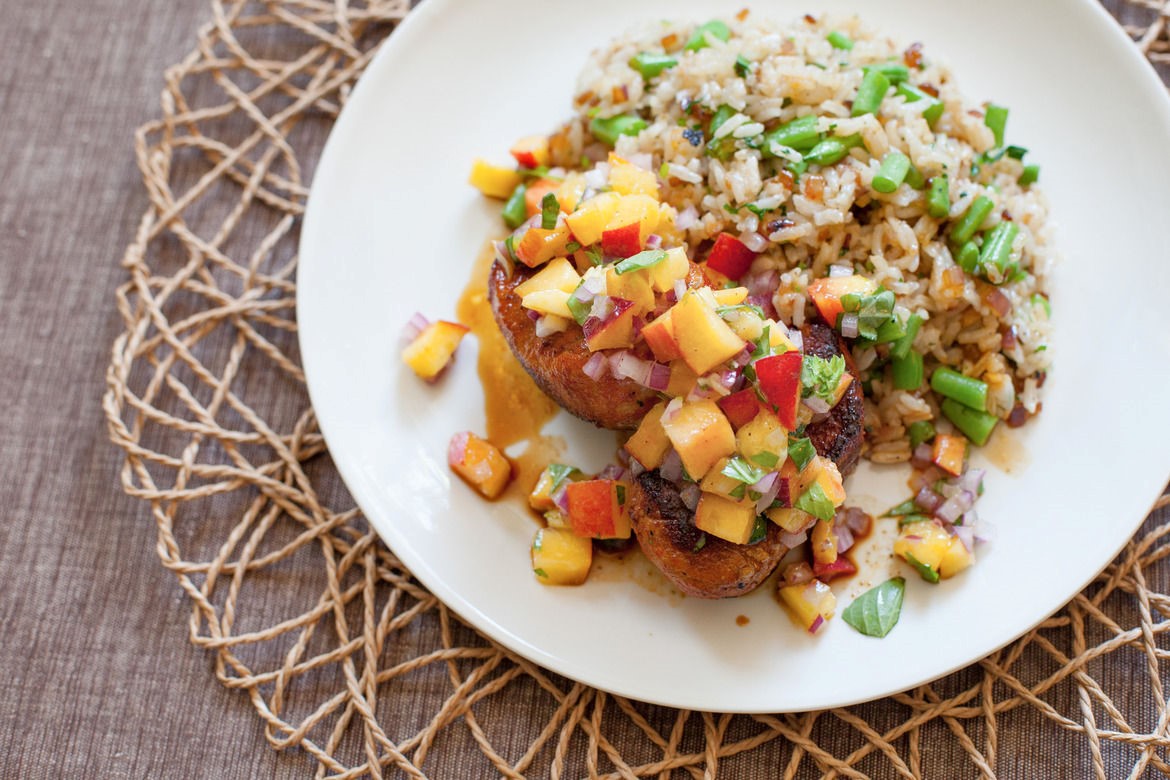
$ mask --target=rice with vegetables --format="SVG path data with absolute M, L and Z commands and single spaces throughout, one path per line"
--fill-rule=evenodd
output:
M 588 159 L 604 160 L 611 141 L 617 154 L 660 173 L 663 200 L 679 211 L 676 223 L 698 255 L 721 232 L 731 232 L 758 255 L 744 280 L 755 295 L 769 296 L 781 318 L 798 327 L 815 314 L 807 290 L 816 278 L 858 272 L 893 294 L 897 319 L 918 329 L 911 343 L 926 365 L 901 368 L 899 384 L 893 375 L 889 341 L 860 338 L 851 348 L 866 391 L 867 458 L 883 464 L 911 459 L 910 424 L 942 417 L 935 395 L 913 381 L 943 365 L 987 384 L 986 412 L 1015 426 L 1040 410 L 1039 390 L 1049 363 L 1046 276 L 1052 261 L 1045 198 L 1033 185 L 1039 169 L 1003 138 L 1006 109 L 966 101 L 949 70 L 920 44 L 904 46 L 873 32 L 855 18 L 804 18 L 793 24 L 735 19 L 702 26 L 655 22 L 594 52 L 582 74 L 574 101 L 576 116 L 551 141 L 552 164 L 577 169 Z M 866 335 L 864 307 L 857 318 L 845 316 L 844 335 Z M 893 156 L 895 178 L 902 155 L 910 164 L 893 188 L 882 163 Z M 873 102 L 874 81 L 885 96 L 858 111 L 859 96 Z

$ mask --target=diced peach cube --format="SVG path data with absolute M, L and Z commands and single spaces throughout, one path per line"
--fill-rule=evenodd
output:
M 749 500 L 737 501 L 710 493 L 704 492 L 696 509 L 695 518 L 696 527 L 705 532 L 735 544 L 747 544 L 751 538 L 756 516 L 754 503 Z
M 516 286 L 515 291 L 522 298 L 530 293 L 543 290 L 559 290 L 570 294 L 575 291 L 581 279 L 571 262 L 561 256 L 552 260 L 538 272 L 524 282 Z
M 660 466 L 670 446 L 670 442 L 661 423 L 661 419 L 666 406 L 666 402 L 659 402 L 643 418 L 638 428 L 625 444 L 625 450 L 646 469 L 651 470 Z
M 521 174 L 513 169 L 497 166 L 481 159 L 476 159 L 473 163 L 468 181 L 486 196 L 502 199 L 508 198 L 522 179 Z
M 807 583 L 779 588 L 779 595 L 783 603 L 789 610 L 798 623 L 811 633 L 816 633 L 834 614 L 836 606 L 836 599 L 829 586 L 815 579 Z
M 687 472 L 693 479 L 701 480 L 715 463 L 735 453 L 735 434 L 725 416 L 713 400 L 703 400 L 684 404 L 669 420 L 664 414 L 662 424 L 668 437 L 680 457 Z
M 584 246 L 588 246 L 598 242 L 616 212 L 621 195 L 611 192 L 602 193 L 579 204 L 577 209 L 565 218 L 575 240 Z
M 687 365 L 698 374 L 704 374 L 743 351 L 746 343 L 730 329 L 727 324 L 692 291 L 688 291 L 672 309 L 672 322 L 674 334 Z
M 643 195 L 652 197 L 657 201 L 658 193 L 658 183 L 655 174 L 650 171 L 640 168 L 611 152 L 609 156 L 609 184 L 613 191 L 626 195 Z
M 441 320 L 430 324 L 403 350 L 402 359 L 419 377 L 432 383 L 450 362 L 460 342 L 470 329 L 461 324 Z
M 588 539 L 577 535 L 567 528 L 547 527 L 537 530 L 531 546 L 531 558 L 533 571 L 538 581 L 546 585 L 580 585 L 586 580 L 592 561 L 592 542 Z
M 448 450 L 448 461 L 450 468 L 466 482 L 485 497 L 491 499 L 495 498 L 503 492 L 511 477 L 511 464 L 504 454 L 492 444 L 470 432 L 461 432 L 452 437 Z

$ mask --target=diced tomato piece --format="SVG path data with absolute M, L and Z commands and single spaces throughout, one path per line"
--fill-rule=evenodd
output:
M 733 427 L 737 430 L 755 418 L 760 409 L 760 402 L 754 389 L 748 388 L 723 397 L 716 401 Z
M 790 351 L 781 354 L 762 358 L 755 363 L 755 369 L 761 390 L 766 400 L 776 408 L 778 417 L 782 425 L 789 430 L 795 430 L 797 426 L 797 414 L 801 397 L 801 375 L 803 356 L 800 352 Z
M 626 258 L 634 255 L 641 251 L 641 224 L 637 222 L 615 229 L 604 230 L 601 241 L 603 251 L 608 255 L 620 258 Z
M 737 280 L 747 272 L 756 257 L 756 253 L 752 251 L 737 238 L 727 233 L 720 233 L 717 237 L 707 259 L 708 266 L 733 280 Z
M 829 581 L 836 578 L 844 576 L 851 576 L 857 572 L 857 567 L 850 559 L 844 556 L 838 556 L 834 562 L 825 564 L 824 563 L 814 562 L 813 567 L 814 574 L 816 578 L 822 581 Z

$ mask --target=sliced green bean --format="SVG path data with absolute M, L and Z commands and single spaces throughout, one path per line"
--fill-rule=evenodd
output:
M 909 158 L 898 150 L 891 150 L 883 159 L 878 171 L 873 177 L 872 186 L 875 191 L 886 194 L 895 192 L 900 184 L 904 181 L 911 166 Z
M 922 115 L 932 127 L 941 116 L 946 106 L 942 101 L 908 82 L 904 82 L 897 85 L 897 93 L 903 97 L 908 104 L 922 100 L 928 101 L 927 107 L 923 110 Z
M 926 185 L 926 179 L 915 165 L 911 164 L 905 178 L 905 182 L 913 189 L 918 190 L 922 190 Z
M 608 118 L 597 117 L 592 120 L 589 127 L 591 133 L 599 141 L 611 147 L 615 145 L 617 138 L 623 135 L 636 136 L 647 127 L 647 123 L 638 116 L 624 114 Z
M 1035 164 L 1025 166 L 1017 182 L 1022 186 L 1027 186 L 1036 182 L 1039 178 L 1040 166 Z
M 1005 274 L 1009 267 L 1013 243 L 1019 231 L 1018 224 L 1005 220 L 997 225 L 986 235 L 979 258 L 979 265 L 984 269 L 994 266 L 1002 278 Z
M 834 48 L 847 51 L 853 49 L 854 43 L 851 38 L 842 32 L 838 31 L 832 31 L 826 37 L 827 40 Z
M 922 317 L 916 314 L 911 314 L 906 323 L 906 333 L 898 341 L 894 342 L 890 350 L 890 355 L 896 359 L 905 358 L 911 351 L 912 346 L 918 332 L 923 322 Z
M 698 27 L 694 32 L 685 47 L 689 51 L 696 51 L 706 48 L 710 45 L 707 40 L 708 33 L 713 37 L 722 41 L 727 41 L 730 37 L 730 29 L 722 20 L 712 20 Z
M 851 115 L 857 117 L 877 112 L 890 86 L 890 82 L 887 76 L 877 69 L 870 69 L 865 71 L 862 82 L 853 103 Z
M 881 73 L 885 76 L 891 85 L 897 85 L 906 82 L 909 77 L 909 71 L 906 65 L 895 62 L 887 62 L 867 66 L 863 69 L 866 71 L 877 71 Z
M 967 210 L 953 225 L 950 234 L 950 238 L 953 243 L 960 246 L 971 240 L 982 224 L 991 213 L 994 208 L 994 203 L 990 198 L 981 195 L 975 198 Z
M 937 393 L 943 396 L 954 400 L 969 408 L 979 411 L 986 411 L 986 405 L 988 390 L 987 383 L 967 376 L 951 368 L 943 366 L 935 370 L 931 377 L 931 388 Z
M 820 142 L 804 155 L 804 162 L 825 166 L 832 165 L 844 158 L 852 148 L 862 145 L 861 135 L 851 135 L 853 136 L 828 138 Z
M 512 229 L 518 228 L 527 218 L 527 208 L 525 200 L 527 186 L 521 182 L 514 190 L 503 206 L 502 215 L 505 224 Z
M 989 104 L 985 113 L 984 122 L 987 127 L 991 129 L 994 135 L 996 147 L 1002 147 L 1004 143 L 1004 136 L 1009 110 L 1005 107 Z
M 628 63 L 630 67 L 636 70 L 647 80 L 654 78 L 666 70 L 675 67 L 679 61 L 671 55 L 646 52 L 640 52 L 632 57 Z
M 928 212 L 931 217 L 938 219 L 945 219 L 949 214 L 950 209 L 949 186 L 949 181 L 946 173 L 931 178 L 930 183 L 930 192 L 928 196 Z
M 981 446 L 986 443 L 999 420 L 993 415 L 971 409 L 952 399 L 944 398 L 941 404 L 941 411 L 965 436 L 975 444 Z
M 934 438 L 936 432 L 933 425 L 930 421 L 925 420 L 912 423 L 907 428 L 911 447 L 915 448 L 921 444 Z
M 921 353 L 911 350 L 903 358 L 895 357 L 891 364 L 893 382 L 896 389 L 915 390 L 922 385 L 924 378 L 924 361 Z
M 774 143 L 783 146 L 802 152 L 812 149 L 821 140 L 821 135 L 817 129 L 818 119 L 815 115 L 808 115 L 786 123 L 766 133 L 764 137 L 765 143 L 763 148 L 766 156 L 771 156 L 770 145 Z
M 976 274 L 979 269 L 979 260 L 980 252 L 979 248 L 974 241 L 967 241 L 955 254 L 955 259 L 960 268 L 969 274 Z

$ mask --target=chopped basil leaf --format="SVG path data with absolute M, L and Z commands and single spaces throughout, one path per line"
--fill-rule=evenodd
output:
M 898 518 L 898 528 L 900 529 L 905 526 L 917 522 L 930 521 L 931 517 L 926 516 L 919 514 L 909 514 Z
M 547 230 L 551 230 L 556 227 L 559 210 L 559 204 L 555 194 L 551 192 L 544 195 L 541 205 L 541 228 Z
M 651 267 L 665 260 L 667 253 L 663 250 L 647 250 L 638 253 L 617 263 L 614 269 L 618 275 Z
M 586 255 L 592 265 L 597 266 L 603 265 L 605 261 L 603 252 L 600 248 L 594 247 L 590 247 L 585 250 Z
M 806 437 L 799 438 L 790 436 L 789 440 L 788 455 L 793 461 L 798 470 L 803 470 L 816 454 L 815 448 L 813 446 L 810 439 Z
M 802 390 L 802 397 L 816 396 L 828 403 L 833 402 L 836 389 L 840 383 L 845 370 L 845 362 L 842 355 L 838 354 L 828 360 L 812 355 L 805 355 L 802 362 L 801 374 Z
M 703 534 L 696 543 L 693 548 L 693 552 L 697 552 L 703 549 L 707 542 L 707 538 L 706 534 Z
M 748 544 L 755 544 L 763 540 L 767 534 L 767 525 L 768 521 L 766 517 L 762 515 L 757 515 Z
M 592 308 L 592 304 L 584 302 L 577 298 L 575 294 L 571 294 L 568 299 L 567 306 L 578 325 L 583 325 L 588 318 Z M 578 284 L 578 289 L 580 289 L 582 282 Z
M 762 319 L 765 317 L 763 310 L 759 306 L 751 304 L 737 304 L 733 305 L 718 306 L 715 311 L 721 318 L 728 314 L 741 311 L 748 311 L 756 315 Z
M 1012 145 L 1007 147 L 1006 150 L 1007 156 L 1011 157 L 1012 159 L 1023 160 L 1027 152 L 1027 148 Z
M 898 622 L 905 592 L 905 580 L 901 577 L 895 577 L 863 593 L 842 612 L 842 619 L 849 625 L 864 635 L 879 638 L 886 636 Z
M 779 456 L 774 453 L 766 451 L 762 451 L 749 458 L 752 462 L 761 467 L 770 470 L 774 469 L 777 465 L 779 461 Z
M 532 571 L 539 577 L 548 579 L 548 575 L 543 568 L 536 568 Z
M 795 503 L 795 507 L 812 515 L 823 521 L 831 521 L 835 514 L 836 509 L 833 503 L 827 496 L 819 483 L 814 482 L 800 497 Z
M 548 465 L 547 470 L 551 479 L 550 495 L 558 490 L 577 470 L 577 468 L 563 464 L 554 463 Z
M 842 296 L 841 301 L 844 311 L 858 313 L 858 334 L 870 340 L 877 340 L 877 330 L 896 318 L 893 313 L 895 302 L 895 297 L 892 291 L 879 289 L 875 294 L 865 295 L 850 293 Z
M 746 484 L 741 484 L 728 493 L 729 496 L 736 499 L 743 499 L 745 496 L 746 488 Z
M 918 512 L 918 507 L 913 498 L 911 498 L 891 508 L 884 513 L 881 517 L 904 516 Z
M 626 489 L 624 485 L 618 484 L 616 487 L 616 492 L 619 506 L 624 506 L 626 499 Z
M 730 459 L 722 470 L 722 474 L 747 485 L 756 484 L 766 473 L 758 468 L 753 466 L 746 460 L 740 456 L 735 456 Z
M 929 566 L 916 559 L 910 552 L 905 552 L 905 561 L 914 568 L 924 580 L 930 583 L 939 583 L 939 573 Z
M 575 241 L 570 241 L 565 248 L 565 253 L 572 253 L 577 251 L 581 248 L 581 244 Z
M 742 78 L 746 78 L 750 73 L 753 63 L 741 54 L 737 56 L 735 63 L 735 72 Z

